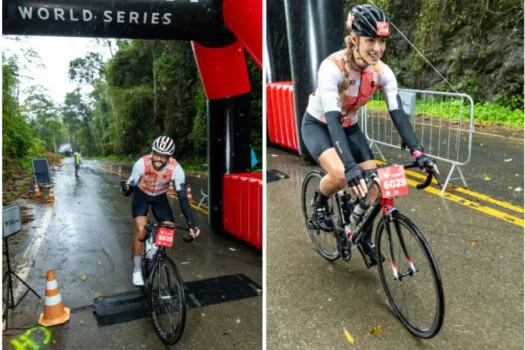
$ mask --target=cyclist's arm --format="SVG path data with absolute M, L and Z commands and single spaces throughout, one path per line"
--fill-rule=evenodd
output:
M 193 220 L 193 214 L 186 192 L 185 178 L 185 174 L 183 168 L 178 163 L 173 172 L 173 176 L 172 178 L 174 187 L 176 191 L 178 197 L 181 210 L 189 228 L 194 228 L 195 226 Z
M 384 98 L 388 106 L 391 118 L 398 132 L 406 144 L 409 148 L 411 152 L 422 149 L 418 139 L 410 122 L 409 117 L 402 108 L 402 102 L 399 94 L 397 82 L 394 74 L 390 68 L 385 65 L 385 68 L 380 78 L 380 84 L 382 87 Z
M 134 163 L 131 174 L 127 181 L 128 184 L 132 186 L 136 186 L 139 182 L 145 170 L 145 166 L 143 158 L 140 159 Z
M 338 87 L 342 82 L 342 77 L 341 73 L 335 64 L 328 60 L 324 60 L 320 67 L 318 74 L 318 85 L 317 92 L 321 101 L 323 112 L 325 115 L 330 135 L 334 146 L 345 167 L 345 172 L 357 164 L 356 163 L 351 153 L 347 139 L 341 123 L 341 104 Z

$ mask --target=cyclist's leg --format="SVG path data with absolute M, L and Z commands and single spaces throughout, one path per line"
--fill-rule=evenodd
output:
M 139 238 L 143 238 L 145 234 L 145 229 L 144 227 L 148 221 L 147 217 L 148 205 L 147 195 L 138 188 L 135 188 L 132 201 L 132 213 L 135 229 L 132 244 L 132 248 L 134 260 L 133 283 L 138 286 L 144 285 L 141 268 L 142 260 L 143 243 L 139 241 Z
M 364 170 L 375 170 L 377 167 L 372 151 L 368 145 L 365 137 L 358 124 L 354 124 L 349 128 L 345 129 L 351 151 L 358 165 Z M 365 260 L 367 267 L 376 266 L 377 262 L 375 258 L 376 254 L 375 247 L 371 241 L 371 239 L 373 228 L 373 224 L 368 226 L 361 241 L 361 246 L 366 256 Z M 377 186 L 373 186 L 370 190 L 369 197 L 370 202 L 374 203 L 379 195 L 379 190 Z
M 301 132 L 307 149 L 311 155 L 323 168 L 327 174 L 321 179 L 319 192 L 315 196 L 314 206 L 315 205 L 313 218 L 317 227 L 326 230 L 331 230 L 332 226 L 331 219 L 326 206 L 328 198 L 341 189 L 345 187 L 346 183 L 344 179 L 344 168 L 342 162 L 333 147 L 327 126 L 317 120 L 307 113 L 305 113 L 302 124 Z
M 311 155 L 321 166 L 327 173 L 321 181 L 320 189 L 321 193 L 327 197 L 331 196 L 339 190 L 345 187 L 346 183 L 344 176 L 344 166 L 333 146 L 327 125 L 322 123 L 307 113 L 304 114 L 301 131 L 306 147 Z
M 166 193 L 160 195 L 155 197 L 150 202 L 153 214 L 159 223 L 165 223 L 174 225 L 175 220 L 174 217 L 173 212 L 171 207 Z

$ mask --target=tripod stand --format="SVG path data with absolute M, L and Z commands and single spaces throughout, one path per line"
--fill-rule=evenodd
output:
M 14 309 L 30 291 L 36 295 L 41 300 L 41 296 L 24 281 L 11 269 L 8 245 L 8 237 L 3 239 L 4 241 L 5 252 L 7 265 L 7 270 L 4 275 L 2 282 L 4 285 L 7 278 L 7 291 L 6 296 L 3 300 L 6 306 L 2 316 L 6 321 L 6 330 L 8 329 L 8 325 L 9 309 Z M 14 276 L 28 288 L 25 293 L 24 293 L 15 304 L 13 288 L 12 276 Z

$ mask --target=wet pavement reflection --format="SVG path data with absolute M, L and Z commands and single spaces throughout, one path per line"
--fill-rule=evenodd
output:
M 70 159 L 65 159 L 62 171 L 53 171 L 56 203 L 26 203 L 35 219 L 24 226 L 23 231 L 12 238 L 11 257 L 16 263 L 18 274 L 40 293 L 44 293 L 46 269 L 55 269 L 63 302 L 73 310 L 69 323 L 52 328 L 54 340 L 48 345 L 52 348 L 159 348 L 163 345 L 153 329 L 150 319 L 146 318 L 130 322 L 104 327 L 98 327 L 91 308 L 77 309 L 92 304 L 96 296 L 107 296 L 135 289 L 130 281 L 133 265 L 131 258 L 131 240 L 133 232 L 131 212 L 131 197 L 122 197 L 116 166 L 110 174 L 105 163 L 93 161 L 85 161 L 79 172 L 79 178 L 75 178 L 73 165 Z M 262 343 L 262 297 L 255 297 L 216 305 L 188 311 L 186 331 L 176 347 L 183 349 L 221 349 L 232 348 L 247 349 L 260 348 Z M 182 242 L 182 232 L 176 235 L 173 249 L 169 253 L 180 269 L 185 282 L 232 274 L 242 273 L 262 286 L 262 257 L 261 253 L 228 236 L 219 236 L 209 230 L 206 215 L 194 210 L 196 221 L 202 231 L 198 239 L 190 244 Z M 10 319 L 10 327 L 34 324 L 42 309 L 36 298 L 28 296 L 13 313 Z M 194 185 L 194 199 L 198 198 L 195 190 L 205 186 L 206 179 L 189 177 L 188 182 Z M 185 224 L 177 199 L 170 198 L 176 219 Z M 11 347 L 12 336 L 3 336 L 3 344 L 5 348 Z M 123 175 L 129 174 L 129 169 L 122 168 Z M 21 330 L 8 332 L 21 335 Z

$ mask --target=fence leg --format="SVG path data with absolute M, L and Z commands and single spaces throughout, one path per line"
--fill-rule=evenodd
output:
M 461 169 L 459 165 L 457 168 L 461 178 L 464 185 L 464 186 L 468 188 L 468 186 L 463 174 Z
M 448 175 L 444 184 L 443 185 L 440 195 L 442 196 L 446 189 L 449 181 L 450 181 L 452 174 L 454 170 L 457 165 L 458 164 L 453 164 L 453 165 Z
M 373 147 L 375 146 L 375 148 L 383 161 L 384 162 L 386 162 L 386 158 L 385 157 L 379 148 L 377 144 L 373 141 L 369 144 L 370 149 L 373 151 Z

